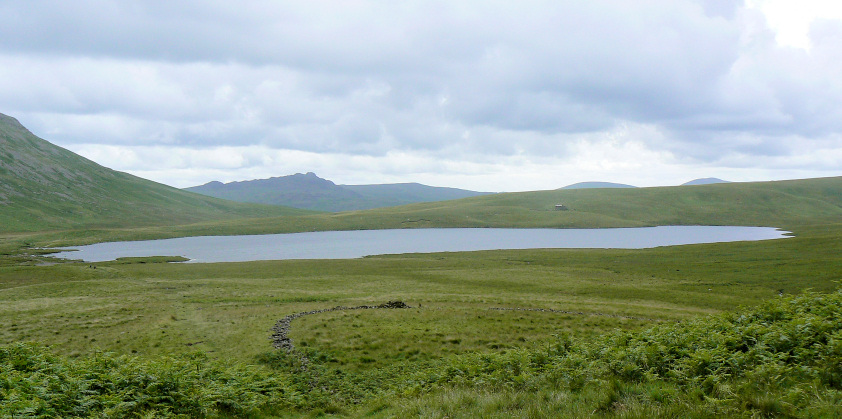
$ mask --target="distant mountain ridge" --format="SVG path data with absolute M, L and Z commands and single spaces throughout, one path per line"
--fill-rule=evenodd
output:
M 701 178 L 692 180 L 682 184 L 682 186 L 699 185 L 703 185 L 723 183 L 732 183 L 728 181 L 717 178 L 712 177 L 708 178 Z
M 34 231 L 59 228 L 63 229 L 98 226 L 105 227 L 121 227 L 167 225 L 233 218 L 301 213 L 301 210 L 228 202 L 188 192 L 107 168 L 36 136 L 12 117 L 0 113 L 0 231 Z
M 636 188 L 636 186 L 624 184 L 608 182 L 580 182 L 565 186 L 559 189 L 583 189 L 606 188 Z
M 414 203 L 440 201 L 464 198 L 488 194 L 486 193 L 453 188 L 435 187 L 414 183 L 381 184 L 363 185 L 338 185 L 329 180 L 318 177 L 315 173 L 309 172 L 271 178 L 225 183 L 213 181 L 203 185 L 185 188 L 185 190 L 211 196 L 235 201 L 288 206 L 296 208 L 333 212 L 360 210 L 409 204 Z
M 558 189 L 587 189 L 610 188 L 638 188 L 636 186 L 618 183 L 606 182 L 578 182 Z M 725 183 L 732 183 L 732 182 L 713 177 L 701 178 L 688 181 L 680 186 L 703 185 Z

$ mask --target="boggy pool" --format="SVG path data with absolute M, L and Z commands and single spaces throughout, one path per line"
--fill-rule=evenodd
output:
M 193 262 L 227 262 L 296 259 L 345 259 L 387 254 L 447 252 L 507 249 L 570 248 L 610 248 L 633 249 L 678 245 L 720 242 L 751 241 L 784 238 L 788 232 L 768 227 L 710 226 L 660 226 L 639 228 L 571 229 L 530 229 L 462 228 L 372 230 L 313 232 L 287 234 L 189 237 L 158 240 L 102 243 L 84 246 L 58 253 L 53 256 L 90 262 L 108 261 L 123 257 L 168 256 L 182 256 Z

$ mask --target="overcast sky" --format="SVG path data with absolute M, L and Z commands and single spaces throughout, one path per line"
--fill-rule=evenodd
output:
M 747 3 L 726 0 L 448 1 L 260 1 L 0 0 L 0 112 L 17 118 L 37 135 L 109 167 L 178 187 L 277 176 L 310 171 L 341 184 L 413 182 L 486 191 L 549 190 L 580 181 L 609 181 L 644 186 L 672 185 L 711 175 L 733 181 L 769 180 L 842 175 L 842 3 L 837 1 L 751 0 Z

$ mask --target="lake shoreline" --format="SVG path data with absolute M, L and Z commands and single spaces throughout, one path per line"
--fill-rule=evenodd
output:
M 765 240 L 792 237 L 792 233 L 771 227 L 713 226 L 659 226 L 653 227 L 586 229 L 527 229 L 471 228 L 414 229 L 328 231 L 262 235 L 220 236 L 203 236 L 141 241 L 99 243 L 61 251 L 52 255 L 57 258 L 82 260 L 87 263 L 111 261 L 123 258 L 170 256 L 189 259 L 188 263 L 239 262 L 265 260 L 324 259 L 348 259 L 391 254 L 454 252 L 492 250 L 571 248 L 638 249 L 689 244 Z

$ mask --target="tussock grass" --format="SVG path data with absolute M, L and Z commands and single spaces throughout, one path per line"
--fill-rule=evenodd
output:
M 266 369 L 218 363 L 201 355 L 151 359 L 101 354 L 70 360 L 29 345 L 0 346 L 0 414 L 8 416 L 156 416 L 167 417 L 268 416 L 283 413 L 359 415 L 369 417 L 748 417 L 830 417 L 842 414 L 842 292 L 777 298 L 753 309 L 703 317 L 677 324 L 665 324 L 634 332 L 615 331 L 598 338 L 556 337 L 546 348 L 513 350 L 505 353 L 469 353 L 421 363 L 406 363 L 355 373 L 328 366 L 318 352 L 306 351 L 306 361 L 299 354 L 278 351 L 259 357 Z
M 380 416 L 467 417 L 573 417 L 598 416 L 627 417 L 819 417 L 834 417 L 842 414 L 842 310 L 842 291 L 827 295 L 811 294 L 797 298 L 783 298 L 767 302 L 755 309 L 699 318 L 679 324 L 662 325 L 636 332 L 616 332 L 597 339 L 560 338 L 545 350 L 518 350 L 503 354 L 472 354 L 449 359 L 446 366 L 422 371 L 406 381 L 415 383 L 411 394 L 426 394 L 420 398 L 408 397 L 405 403 L 400 398 L 375 406 L 370 412 Z

